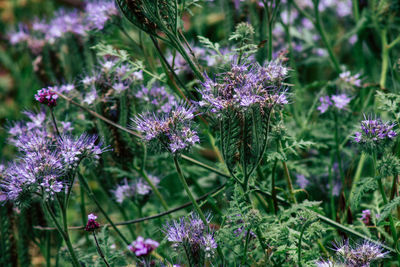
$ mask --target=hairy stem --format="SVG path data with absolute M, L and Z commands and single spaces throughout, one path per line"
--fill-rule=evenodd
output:
M 98 253 L 107 267 L 111 267 L 110 266 L 105 257 L 100 247 L 96 236 L 95 231 L 92 231 L 93 236 L 96 244 L 96 246 Z

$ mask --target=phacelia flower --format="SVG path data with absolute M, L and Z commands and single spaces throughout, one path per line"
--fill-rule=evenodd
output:
M 119 14 L 116 6 L 113 1 L 101 0 L 93 1 L 87 3 L 85 8 L 86 16 L 86 22 L 91 30 L 102 30 L 107 22 L 114 16 L 116 16 Z
M 230 71 L 218 75 L 216 81 L 206 76 L 206 81 L 202 84 L 202 88 L 198 90 L 203 99 L 199 102 L 199 106 L 207 108 L 213 113 L 220 115 L 225 112 L 238 112 L 248 110 L 252 107 L 259 107 L 262 113 L 270 109 L 276 104 L 282 104 L 287 103 L 286 98 L 281 98 L 280 83 L 287 77 L 288 69 L 282 65 L 279 61 L 272 61 L 260 66 L 256 64 L 252 66 L 245 64 L 241 65 L 233 64 Z
M 363 210 L 362 213 L 361 219 L 365 225 L 369 225 L 371 221 L 371 212 L 368 208 L 367 210 Z
M 361 131 L 356 132 L 354 137 L 354 141 L 359 144 L 363 145 L 363 148 L 370 152 L 375 149 L 382 150 L 385 146 L 389 145 L 391 140 L 396 139 L 397 133 L 394 129 L 397 124 L 389 122 L 384 122 L 378 118 L 373 119 L 372 117 L 368 117 L 364 116 L 364 120 L 361 123 Z
M 131 245 L 128 246 L 128 249 L 134 253 L 135 253 L 135 255 L 139 257 L 148 255 L 153 251 L 159 246 L 159 243 L 149 238 L 145 240 L 143 237 L 139 236 L 136 240 L 137 241 L 133 241 Z
M 343 262 L 345 266 L 354 267 L 370 267 L 371 262 L 379 260 L 385 258 L 389 252 L 384 252 L 384 250 L 381 246 L 367 241 L 363 241 L 362 243 L 356 244 L 354 246 L 350 246 L 349 241 L 347 240 L 340 243 L 335 244 L 334 250 L 339 258 L 340 258 L 340 262 Z
M 135 181 L 128 183 L 128 180 L 125 178 L 122 184 L 118 185 L 112 192 L 115 198 L 118 203 L 122 203 L 127 199 L 138 199 L 148 195 L 151 193 L 151 189 L 150 185 L 145 182 L 142 178 L 140 178 Z M 156 187 L 160 182 L 159 178 L 152 175 L 148 175 L 149 178 Z
M 191 124 L 195 116 L 194 113 L 194 108 L 179 104 L 174 106 L 172 110 L 166 114 L 152 114 L 138 115 L 133 121 L 135 125 L 134 128 L 140 132 L 143 136 L 142 138 L 146 141 L 155 145 L 160 146 L 164 149 L 172 153 L 179 153 L 190 148 L 192 146 L 200 141 L 196 131 L 191 128 Z
M 58 95 L 53 91 L 51 87 L 47 87 L 49 88 L 44 88 L 40 90 L 39 89 L 36 95 L 35 94 L 35 99 L 39 102 L 43 104 L 50 106 L 48 107 L 53 107 L 57 105 L 57 101 Z
M 93 214 L 89 214 L 88 217 L 88 221 L 86 226 L 85 227 L 85 231 L 91 232 L 95 231 L 95 230 L 100 228 L 100 224 L 96 221 L 97 217 L 97 216 Z
M 54 194 L 58 193 L 71 186 L 71 179 L 72 173 L 79 163 L 84 158 L 92 158 L 97 159 L 101 153 L 108 149 L 103 147 L 101 142 L 97 142 L 97 136 L 91 136 L 84 134 L 77 139 L 69 135 L 65 135 L 61 138 L 57 137 L 53 132 L 46 130 L 53 125 L 47 121 L 45 112 L 34 113 L 28 111 L 24 113 L 29 117 L 30 121 L 17 123 L 9 129 L 10 136 L 9 142 L 17 147 L 19 152 L 18 158 L 7 165 L 6 171 L 0 175 L 0 191 L 2 196 L 18 205 L 26 203 L 29 197 L 34 197 L 38 195 L 48 199 L 53 199 Z
M 213 257 L 217 244 L 213 237 L 213 233 L 203 222 L 197 214 L 192 214 L 187 218 L 183 217 L 176 221 L 168 223 L 164 226 L 164 231 L 166 235 L 168 241 L 172 242 L 174 247 L 178 249 L 180 248 L 186 250 L 188 254 L 189 252 L 191 257 L 201 261 L 200 256 L 201 255 L 208 257 Z
M 341 80 L 348 84 L 353 86 L 360 87 L 362 86 L 362 82 L 360 78 L 361 74 L 359 73 L 352 76 L 351 75 L 350 71 L 346 71 L 346 72 L 341 73 L 339 77 L 340 77 Z
M 340 110 L 345 108 L 349 103 L 351 100 L 352 99 L 345 94 L 340 94 L 338 95 L 333 95 L 331 98 L 334 104 L 334 106 Z
M 328 109 L 332 104 L 332 102 L 329 96 L 323 96 L 319 98 L 320 102 L 321 103 L 319 107 L 316 108 L 320 111 L 321 114 L 326 112 Z
M 92 158 L 96 160 L 99 159 L 99 155 L 103 153 L 108 150 L 108 147 L 103 147 L 103 142 L 97 142 L 99 136 L 93 135 L 83 134 L 77 138 L 69 135 L 65 135 L 61 138 L 58 138 L 58 145 L 62 155 L 65 165 L 71 168 L 75 168 L 83 158 Z
M 175 97 L 167 91 L 165 87 L 154 86 L 150 89 L 146 87 L 142 86 L 141 88 L 135 95 L 136 98 L 147 106 L 149 106 L 149 109 L 158 113 L 166 113 L 170 112 L 173 107 L 177 105 L 177 101 Z

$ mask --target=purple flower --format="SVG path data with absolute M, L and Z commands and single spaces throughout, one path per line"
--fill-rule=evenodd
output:
M 190 253 L 194 255 L 200 255 L 199 251 L 203 251 L 207 257 L 211 257 L 214 253 L 215 249 L 217 248 L 217 244 L 213 236 L 213 232 L 212 232 L 205 226 L 203 222 L 197 214 L 191 214 L 188 218 L 182 217 L 178 220 L 168 223 L 164 227 L 164 231 L 166 235 L 167 240 L 173 243 L 174 248 L 189 248 Z M 209 217 L 207 219 L 209 222 Z
M 297 179 L 296 182 L 299 186 L 301 189 L 305 189 L 308 186 L 309 182 L 305 176 L 301 174 L 297 175 L 296 176 Z
M 100 224 L 96 221 L 97 217 L 97 216 L 93 214 L 89 214 L 88 217 L 88 221 L 86 226 L 85 227 L 85 231 L 92 232 L 99 228 L 100 228 Z
M 27 27 L 24 25 L 20 24 L 17 31 L 15 31 L 8 33 L 8 38 L 10 43 L 14 45 L 17 44 L 21 43 L 26 42 L 29 40 L 30 36 L 28 33 Z
M 115 190 L 112 190 L 112 194 L 113 193 L 115 198 L 118 203 L 122 203 L 127 199 L 128 199 L 140 196 L 145 196 L 151 193 L 151 189 L 150 185 L 141 178 L 139 178 L 135 181 L 130 183 L 127 182 L 129 181 L 125 178 L 122 184 L 118 185 Z M 149 178 L 156 187 L 160 182 L 159 178 L 152 175 L 148 175 Z
M 375 145 L 392 140 L 397 136 L 397 132 L 393 129 L 396 125 L 395 123 L 387 122 L 382 122 L 382 120 L 378 118 L 372 119 L 372 117 L 366 117 L 364 114 L 364 119 L 361 123 L 361 131 L 356 132 L 354 138 L 355 142 L 371 146 Z
M 285 95 L 280 92 L 280 84 L 286 77 L 288 73 L 288 69 L 278 60 L 274 60 L 266 63 L 262 66 L 255 64 L 251 66 L 247 64 L 238 65 L 232 64 L 230 71 L 218 75 L 215 81 L 207 77 L 201 88 L 197 91 L 202 95 L 202 100 L 198 103 L 202 107 L 208 108 L 212 113 L 216 113 L 219 117 L 223 112 L 231 112 L 235 110 L 240 111 L 246 111 L 253 107 L 260 107 L 263 113 L 265 109 L 271 109 L 276 104 L 280 105 L 288 103 Z
M 99 159 L 99 155 L 109 150 L 108 147 L 103 147 L 103 142 L 97 142 L 99 136 L 93 135 L 83 134 L 77 138 L 69 135 L 63 135 L 63 137 L 58 139 L 58 146 L 60 150 L 63 160 L 64 164 L 69 168 L 75 168 L 83 158 L 88 158 Z
M 371 220 L 371 212 L 368 208 L 367 210 L 363 210 L 362 213 L 361 220 L 362 220 L 364 224 L 369 225 Z
M 345 108 L 351 100 L 346 94 L 340 94 L 338 95 L 333 95 L 331 98 L 334 103 L 335 106 L 340 110 Z
M 118 11 L 113 1 L 102 0 L 98 0 L 96 1 L 92 1 L 87 3 L 85 9 L 86 15 L 86 19 L 85 23 L 87 23 L 89 27 L 89 29 L 94 30 L 102 30 L 107 22 L 108 21 L 114 16 L 118 16 Z
M 319 99 L 321 103 L 321 104 L 317 109 L 319 110 L 321 114 L 325 113 L 332 104 L 332 102 L 329 96 L 323 96 Z
M 177 105 L 177 101 L 175 97 L 167 91 L 166 87 L 161 87 L 155 86 L 150 89 L 144 86 L 141 87 L 141 88 L 135 95 L 136 98 L 143 103 L 150 106 L 149 109 L 154 111 L 158 113 L 166 113 L 170 112 L 173 107 Z
M 339 76 L 341 80 L 348 84 L 353 86 L 360 87 L 362 86 L 360 77 L 361 75 L 362 74 L 358 73 L 352 76 L 351 75 L 350 71 L 348 71 L 341 73 L 340 76 Z
M 180 104 L 173 107 L 171 111 L 164 115 L 148 114 L 142 115 L 138 115 L 133 121 L 135 125 L 134 128 L 144 135 L 142 138 L 149 143 L 154 141 L 164 149 L 173 153 L 178 153 L 189 148 L 196 143 L 198 143 L 199 139 L 196 131 L 192 130 L 190 127 L 192 121 L 195 116 L 193 107 L 189 107 L 185 105 Z
M 368 241 L 363 241 L 362 243 L 356 244 L 353 246 L 350 245 L 348 240 L 344 240 L 346 241 L 334 244 L 334 250 L 339 257 L 345 266 L 356 267 L 366 267 L 370 266 L 371 262 L 385 258 L 389 252 L 384 252 L 382 246 L 372 243 Z
M 134 253 L 135 253 L 135 255 L 139 257 L 142 256 L 147 256 L 159 246 L 159 243 L 151 239 L 146 239 L 146 241 L 143 237 L 139 236 L 136 240 L 137 241 L 133 241 L 132 244 L 128 246 L 128 249 Z
M 48 107 L 53 107 L 57 105 L 57 101 L 58 96 L 53 90 L 51 87 L 47 87 L 49 88 L 44 88 L 40 90 L 39 89 L 36 95 L 35 94 L 35 99 L 39 102 L 43 104 L 50 106 Z

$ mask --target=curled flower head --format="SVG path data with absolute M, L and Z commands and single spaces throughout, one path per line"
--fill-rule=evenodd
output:
M 83 134 L 77 138 L 70 135 L 65 135 L 61 138 L 58 139 L 58 143 L 63 159 L 64 163 L 71 168 L 75 168 L 83 158 L 88 158 L 99 159 L 99 155 L 103 153 L 108 150 L 108 147 L 103 147 L 103 141 L 97 142 L 99 136 L 95 135 Z
M 36 114 L 32 112 L 24 112 L 31 120 L 24 122 L 20 122 L 13 125 L 9 130 L 10 136 L 9 141 L 18 148 L 19 153 L 19 157 L 8 165 L 5 171 L 0 173 L 0 190 L 2 198 L 21 206 L 31 198 L 39 195 L 45 198 L 52 199 L 54 195 L 62 191 L 66 188 L 70 187 L 72 173 L 83 158 L 92 158 L 97 159 L 101 153 L 108 149 L 103 147 L 101 142 L 97 142 L 97 136 L 91 136 L 84 134 L 77 138 L 67 135 L 59 138 L 47 131 L 47 124 L 46 115 L 43 111 Z
M 144 239 L 144 238 L 140 236 L 135 240 L 137 241 L 133 241 L 131 245 L 128 246 L 128 249 L 134 253 L 135 253 L 136 256 L 140 257 L 147 256 L 159 246 L 159 243 L 151 239 Z
M 191 128 L 191 123 L 194 117 L 194 108 L 181 104 L 177 104 L 169 113 L 162 115 L 152 114 L 138 115 L 133 121 L 135 125 L 134 128 L 140 132 L 143 136 L 142 138 L 148 142 L 157 145 L 170 152 L 176 154 L 188 149 L 196 143 L 200 141 L 196 131 Z
M 182 217 L 178 220 L 168 223 L 164 227 L 164 231 L 166 235 L 168 241 L 172 242 L 174 247 L 178 249 L 185 249 L 191 253 L 193 258 L 197 258 L 197 260 L 201 260 L 201 256 L 212 257 L 217 247 L 217 244 L 214 238 L 214 235 L 203 222 L 197 214 L 191 214 L 188 218 Z M 209 215 L 207 219 L 209 222 Z
M 53 107 L 57 105 L 57 100 L 58 96 L 54 90 L 50 87 L 46 88 L 44 88 L 38 91 L 36 95 L 35 94 L 35 99 L 39 102 L 43 104 L 50 106 L 48 107 Z
M 86 226 L 85 227 L 85 231 L 92 232 L 99 228 L 100 228 L 100 224 L 96 221 L 97 217 L 97 216 L 93 214 L 89 214 L 88 217 L 88 221 Z
M 374 151 L 376 149 L 381 152 L 387 145 L 389 145 L 392 140 L 396 138 L 397 133 L 394 129 L 397 124 L 389 122 L 384 122 L 379 118 L 373 119 L 371 116 L 369 117 L 364 116 L 364 120 L 361 123 L 361 131 L 356 132 L 354 137 L 354 141 L 362 145 L 364 149 L 370 152 Z
M 287 104 L 286 98 L 279 89 L 282 81 L 287 77 L 288 69 L 281 64 L 280 61 L 271 61 L 262 66 L 256 64 L 252 66 L 245 64 L 240 65 L 236 64 L 232 64 L 231 69 L 227 72 L 218 75 L 216 81 L 206 76 L 206 81 L 202 84 L 202 88 L 198 90 L 203 99 L 199 102 L 200 106 L 208 108 L 211 112 L 220 116 L 225 112 L 249 110 L 252 107 L 257 106 L 264 112 L 270 109 L 276 104 Z
M 357 267 L 368 267 L 373 262 L 385 258 L 389 252 L 384 252 L 384 249 L 380 245 L 372 243 L 368 241 L 364 241 L 361 243 L 356 244 L 352 246 L 350 245 L 348 240 L 334 244 L 334 250 L 344 266 Z

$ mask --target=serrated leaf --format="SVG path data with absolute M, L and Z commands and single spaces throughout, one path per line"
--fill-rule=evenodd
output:
M 363 196 L 368 192 L 370 192 L 376 190 L 378 186 L 375 178 L 369 177 L 365 177 L 367 178 L 363 178 L 355 185 L 355 189 L 350 196 L 350 202 L 352 206 L 352 208 L 357 208 L 359 205 Z
M 380 223 L 384 221 L 392 212 L 395 209 L 400 205 L 400 197 L 396 197 L 383 207 L 382 211 L 379 218 L 378 223 Z

